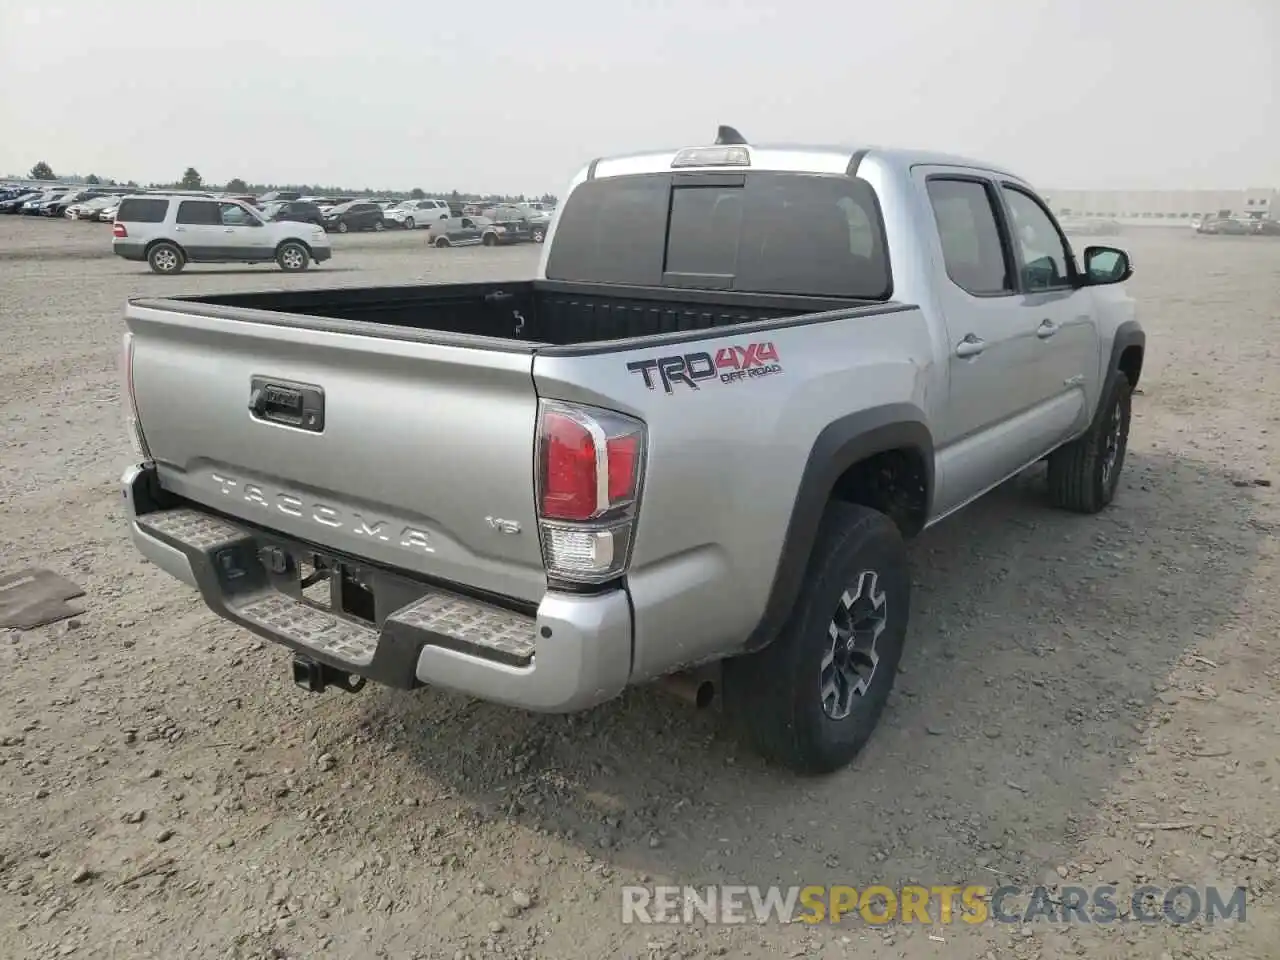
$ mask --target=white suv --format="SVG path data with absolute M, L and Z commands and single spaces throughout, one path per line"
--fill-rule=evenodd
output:
M 445 201 L 436 199 L 403 200 L 384 209 L 384 218 L 405 229 L 429 228 L 433 223 L 451 218 L 450 209 Z
M 318 263 L 330 259 L 332 252 L 326 232 L 317 225 L 293 221 L 267 221 L 245 204 L 237 201 L 172 195 L 127 196 L 119 205 L 113 229 L 113 253 L 130 261 L 146 261 L 155 273 L 176 274 L 188 263 L 262 263 L 274 261 L 286 272 L 304 271 L 313 260 Z

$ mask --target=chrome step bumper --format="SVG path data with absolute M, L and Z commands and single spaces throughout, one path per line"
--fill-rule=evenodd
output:
M 350 616 L 341 609 L 325 609 L 304 598 L 298 588 L 296 567 L 281 573 L 268 562 L 271 555 L 306 556 L 311 548 L 213 514 L 191 504 L 157 510 L 156 481 L 145 465 L 126 472 L 123 485 L 134 542 L 145 555 L 171 574 L 199 589 L 208 606 L 221 616 L 321 664 L 392 687 L 411 688 L 425 684 L 442 686 L 478 697 L 538 711 L 565 712 L 588 707 L 617 695 L 628 681 L 631 661 L 631 611 L 624 590 L 589 596 L 547 593 L 534 616 L 485 603 L 378 568 L 358 566 L 379 608 L 373 618 Z

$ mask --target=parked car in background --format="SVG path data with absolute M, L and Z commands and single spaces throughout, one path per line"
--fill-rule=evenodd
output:
M 74 203 L 66 207 L 63 215 L 69 219 L 80 220 L 96 220 L 99 211 L 119 203 L 119 196 L 105 194 L 78 203 Z
M 266 193 L 259 197 L 255 205 L 260 206 L 273 201 L 288 201 L 300 199 L 300 193 L 296 191 L 280 190 L 273 190 Z
M 312 196 L 298 198 L 305 202 L 313 202 L 323 210 L 347 203 L 353 202 L 358 198 L 350 197 Z
M 501 223 L 507 223 L 517 220 L 522 220 L 526 222 L 529 239 L 536 243 L 543 243 L 550 223 L 550 216 L 543 211 L 531 209 L 528 204 L 500 204 L 485 210 L 483 214 Z
M 19 214 L 26 203 L 41 195 L 39 191 L 29 190 L 14 193 L 6 198 L 0 200 L 0 214 Z
M 345 233 L 366 230 L 382 231 L 385 227 L 383 211 L 375 202 L 358 200 L 337 205 L 324 212 L 324 228 L 331 232 Z
M 176 274 L 188 263 L 262 263 L 274 261 L 286 272 L 304 271 L 313 260 L 318 263 L 330 258 L 331 250 L 325 230 L 315 225 L 290 221 L 265 221 L 251 206 L 234 201 L 165 195 L 130 196 L 122 202 L 113 227 L 113 253 L 127 260 L 147 262 L 155 273 Z
M 430 227 L 429 243 L 436 247 L 446 247 L 476 245 L 482 242 L 484 231 L 496 226 L 490 218 L 479 216 L 461 216 L 433 222 Z
M 1211 217 L 1202 220 L 1196 229 L 1196 233 L 1210 235 L 1247 235 L 1254 232 L 1254 228 L 1243 219 L 1232 217 Z
M 532 230 L 529 220 L 521 218 L 499 222 L 480 217 L 475 219 L 481 225 L 481 241 L 483 245 L 490 246 L 507 245 L 531 242 L 532 238 Z
M 21 208 L 21 213 L 25 216 L 32 216 L 39 215 L 43 206 L 48 203 L 55 201 L 65 195 L 68 191 L 63 190 L 61 191 L 48 191 L 40 193 L 25 202 Z
M 112 223 L 115 219 L 120 205 L 124 197 L 118 196 L 114 196 L 102 207 L 95 212 L 94 219 L 99 222 Z
M 324 227 L 324 211 L 317 204 L 303 200 L 294 201 L 278 201 L 267 204 L 263 209 L 264 218 L 272 220 L 284 220 L 310 223 Z
M 106 195 L 107 191 L 100 189 L 86 189 L 70 192 L 42 210 L 43 215 L 53 217 L 64 217 L 67 209 L 72 205 L 86 202 Z
M 421 200 L 406 200 L 397 202 L 385 210 L 384 214 L 387 224 L 409 229 L 429 227 L 432 222 L 449 218 L 451 213 L 447 203 L 441 200 L 423 199 Z

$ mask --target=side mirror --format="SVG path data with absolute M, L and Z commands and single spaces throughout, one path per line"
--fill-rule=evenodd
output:
M 1133 272 L 1131 263 L 1127 254 L 1123 251 L 1116 248 L 1103 246 L 1088 246 L 1084 252 L 1084 269 L 1089 284 L 1098 285 L 1120 283 L 1130 278 Z

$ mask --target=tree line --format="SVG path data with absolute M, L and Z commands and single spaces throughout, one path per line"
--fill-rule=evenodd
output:
M 360 189 L 322 184 L 283 184 L 251 183 L 241 178 L 234 178 L 222 185 L 206 183 L 196 168 L 188 167 L 177 181 L 166 183 L 150 183 L 145 186 L 155 189 L 220 190 L 228 193 L 260 195 L 273 190 L 293 190 L 304 195 L 422 199 L 428 196 L 455 201 L 522 202 L 532 200 L 555 203 L 556 197 L 550 193 L 535 198 L 522 194 L 485 194 L 454 190 L 429 193 L 418 186 L 408 191 L 365 187 Z M 78 176 L 67 179 L 81 179 L 87 184 L 114 186 L 141 187 L 137 181 L 131 180 L 122 182 L 91 173 L 82 178 Z M 60 179 L 46 161 L 40 161 L 31 168 L 30 179 L 50 181 Z

